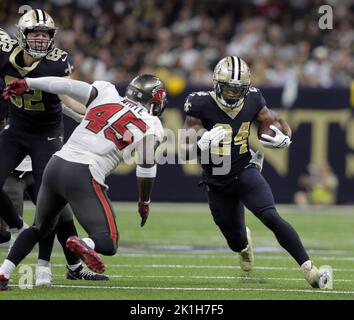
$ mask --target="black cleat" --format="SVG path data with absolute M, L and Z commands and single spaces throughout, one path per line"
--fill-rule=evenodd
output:
M 7 279 L 4 275 L 0 274 L 0 291 L 7 291 L 11 289 L 8 286 L 9 279 Z
M 11 237 L 11 233 L 7 231 L 1 231 L 0 234 L 0 244 L 5 243 L 9 241 L 10 241 Z
M 69 280 L 80 280 L 99 281 L 108 281 L 109 279 L 110 278 L 104 275 L 98 274 L 86 269 L 85 270 L 81 264 L 77 269 L 73 271 L 68 268 L 68 271 L 66 277 Z

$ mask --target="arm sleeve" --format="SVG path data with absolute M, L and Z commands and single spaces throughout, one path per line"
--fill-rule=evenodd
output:
M 27 84 L 30 89 L 37 89 L 54 94 L 59 95 L 67 95 L 85 105 L 86 105 L 90 98 L 91 92 L 93 88 L 92 85 L 82 81 L 74 80 L 65 78 L 57 77 L 43 77 L 39 78 L 26 78 Z
M 64 114 L 69 117 L 76 121 L 76 122 L 80 123 L 84 117 L 84 115 L 82 114 L 80 114 L 74 111 L 71 108 L 67 107 L 63 102 L 62 104 L 62 110 L 63 114 Z

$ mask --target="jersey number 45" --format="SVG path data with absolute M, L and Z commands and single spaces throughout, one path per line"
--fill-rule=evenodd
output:
M 136 117 L 130 110 L 124 113 L 115 121 L 107 127 L 106 127 L 109 122 L 108 120 L 122 110 L 124 107 L 118 104 L 107 104 L 105 105 L 97 106 L 89 110 L 89 111 L 85 117 L 89 122 L 86 127 L 89 130 L 96 134 L 100 132 L 104 129 L 103 133 L 105 137 L 113 142 L 119 150 L 123 149 L 133 142 L 134 138 L 133 133 L 126 127 L 130 124 L 132 124 L 138 128 L 144 133 L 149 129 L 148 125 L 141 119 Z

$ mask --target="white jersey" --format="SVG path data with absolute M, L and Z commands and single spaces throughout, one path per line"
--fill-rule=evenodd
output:
M 84 118 L 80 124 L 74 131 L 61 150 L 54 154 L 60 157 L 67 161 L 85 164 L 89 165 L 90 172 L 96 181 L 105 186 L 104 181 L 106 176 L 124 159 L 134 150 L 137 142 L 147 135 L 155 135 L 158 141 L 162 141 L 163 137 L 163 128 L 160 120 L 156 117 L 149 114 L 144 107 L 126 98 L 119 95 L 114 85 L 108 82 L 102 81 L 95 81 L 92 85 L 97 89 L 98 93 L 97 97 L 92 101 L 88 107 Z

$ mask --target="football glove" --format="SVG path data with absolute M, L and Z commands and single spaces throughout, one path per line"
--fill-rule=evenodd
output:
M 214 128 L 209 131 L 206 131 L 201 137 L 197 143 L 201 151 L 205 151 L 209 149 L 211 147 L 218 147 L 220 142 L 224 139 L 225 135 L 225 129 L 221 126 L 219 126 Z
M 9 100 L 11 95 L 21 96 L 24 92 L 28 90 L 28 86 L 25 79 L 20 79 L 11 82 L 7 85 L 2 95 L 5 100 Z
M 286 148 L 290 146 L 291 142 L 290 137 L 281 132 L 278 128 L 273 125 L 270 125 L 270 129 L 271 129 L 277 134 L 273 137 L 269 135 L 263 134 L 262 133 L 261 137 L 267 140 L 264 140 L 260 139 L 260 143 L 261 143 L 263 147 L 270 148 Z
M 149 215 L 149 207 L 150 201 L 139 201 L 138 206 L 138 211 L 141 217 L 141 226 L 142 228 L 145 224 Z

